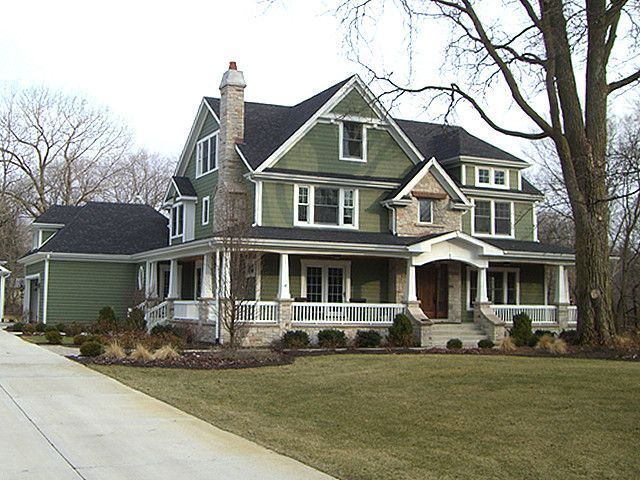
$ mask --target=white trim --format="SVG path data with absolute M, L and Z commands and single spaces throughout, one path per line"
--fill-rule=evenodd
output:
M 36 273 L 38 274 L 25 275 L 25 288 L 23 296 L 23 314 L 30 312 L 29 310 L 31 302 L 31 287 L 30 282 L 34 280 L 38 280 L 38 284 L 40 284 L 40 273 Z M 41 297 L 39 293 L 37 296 L 38 303 L 36 309 L 35 319 L 37 323 L 42 319 L 40 317 Z M 27 318 L 27 322 L 31 319 Z
M 545 197 L 543 195 L 529 194 L 520 192 L 513 190 L 492 190 L 481 188 L 465 187 L 461 189 L 466 195 L 473 196 L 491 197 L 497 199 L 507 199 L 515 201 L 541 201 L 539 200 Z
M 44 281 L 42 299 L 43 303 L 42 308 L 42 323 L 46 324 L 47 322 L 48 298 L 50 261 L 50 257 L 49 254 L 45 260 L 44 271 Z
M 307 259 L 300 259 L 301 267 L 301 296 L 307 298 L 307 278 L 306 271 L 308 267 L 316 267 L 322 269 L 322 290 L 321 294 L 322 298 L 321 302 L 328 303 L 328 268 L 341 268 L 343 271 L 343 302 L 346 303 L 350 301 L 351 295 L 351 261 L 345 260 L 329 260 Z
M 338 200 L 338 224 L 333 224 L 315 223 L 315 191 L 316 185 L 310 184 L 301 185 L 299 184 L 294 184 L 293 213 L 293 225 L 297 227 L 323 228 L 332 229 L 350 229 L 348 230 L 358 229 L 359 225 L 359 198 L 358 189 L 334 186 L 330 186 L 331 189 L 335 189 L 339 191 Z M 353 224 L 344 224 L 344 198 L 346 189 L 353 192 Z M 305 188 L 308 190 L 307 207 L 307 221 L 298 221 L 299 193 L 301 188 Z M 319 188 L 326 188 L 324 185 Z
M 464 164 L 460 164 L 461 172 L 460 174 L 461 184 L 464 187 L 466 184 L 466 167 Z
M 533 240 L 537 242 L 539 241 L 538 232 L 539 232 L 538 227 L 537 206 L 537 202 L 534 202 L 532 206 L 533 228 Z
M 49 229 L 53 229 L 58 230 L 65 227 L 65 224 L 51 223 L 43 223 L 35 221 L 31 223 L 30 228 Z
M 514 238 L 515 231 L 514 202 L 509 200 L 504 200 L 480 198 L 472 198 L 473 207 L 471 213 L 471 231 L 473 236 L 481 237 L 502 238 Z M 510 234 L 499 234 L 495 233 L 495 202 L 502 203 L 508 203 L 510 206 Z M 489 202 L 490 206 L 490 232 L 477 232 L 475 228 L 475 210 L 477 201 Z
M 509 169 L 490 166 L 477 165 L 474 167 L 475 175 L 475 187 L 484 187 L 501 189 L 506 190 L 510 190 L 510 173 Z M 480 170 L 487 170 L 489 175 L 489 183 L 481 183 L 479 180 Z M 499 184 L 495 182 L 495 178 L 496 172 L 500 172 L 504 173 L 505 183 L 503 184 Z
M 197 179 L 209 174 L 218 170 L 219 166 L 219 134 L 220 130 L 219 129 L 210 134 L 197 140 L 195 145 L 196 149 L 196 174 L 195 178 Z M 208 149 L 209 157 L 207 162 L 209 166 L 211 162 L 211 151 L 215 152 L 214 157 L 215 167 L 204 172 L 202 170 L 203 165 L 202 150 L 202 146 L 206 141 L 208 144 Z M 211 139 L 216 138 L 215 149 L 211 149 Z
M 516 294 L 516 304 L 503 303 L 498 305 L 520 305 L 520 268 L 516 267 L 487 267 L 487 294 L 489 290 L 488 279 L 489 273 L 493 272 L 514 273 L 516 274 L 515 278 Z M 466 301 L 466 310 L 468 311 L 473 310 L 473 303 L 471 300 L 471 276 L 477 274 L 478 269 L 468 266 L 466 268 L 466 291 L 465 295 Z M 508 283 L 508 275 L 503 275 L 503 301 L 506 302 L 508 298 L 508 293 L 507 289 Z
M 274 172 L 263 172 L 245 175 L 252 180 L 258 180 L 276 182 L 282 181 L 299 183 L 303 184 L 310 183 L 332 185 L 337 185 L 352 186 L 381 189 L 386 190 L 396 188 L 400 185 L 400 182 L 395 182 L 371 180 L 361 180 L 354 178 L 324 177 L 311 174 L 297 174 Z
M 242 152 L 238 144 L 235 144 L 235 149 L 241 159 L 247 168 L 248 172 L 250 173 L 254 171 L 254 170 L 248 162 L 246 158 Z
M 206 196 L 202 198 L 201 205 L 201 223 L 204 227 L 204 225 L 208 225 L 210 222 L 210 206 L 211 208 L 210 200 L 210 196 Z M 207 207 L 206 210 L 206 218 L 205 215 L 205 202 Z
M 367 163 L 367 127 L 365 123 L 358 121 L 346 120 L 337 122 L 339 129 L 339 160 L 344 161 L 362 163 Z M 361 140 L 362 146 L 362 156 L 361 158 L 345 156 L 344 151 L 344 126 L 345 122 L 352 123 L 360 125 L 362 138 Z
M 459 163 L 470 163 L 484 165 L 493 165 L 505 167 L 511 167 L 519 169 L 527 168 L 533 165 L 531 162 L 524 160 L 515 161 L 481 157 L 474 156 L 460 155 L 441 160 L 440 163 L 444 165 Z
M 174 240 L 179 238 L 184 241 L 185 223 L 185 207 L 183 202 L 175 202 L 171 207 L 169 223 L 170 237 L 171 244 Z M 181 223 L 181 233 L 177 234 L 174 231 L 174 218 L 175 212 L 178 208 L 182 208 Z M 176 221 L 176 230 L 178 225 Z
M 263 206 L 263 181 L 257 180 L 253 183 L 255 184 L 254 199 L 254 222 L 256 226 L 262 226 Z

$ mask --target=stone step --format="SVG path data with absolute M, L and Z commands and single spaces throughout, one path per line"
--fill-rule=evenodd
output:
M 471 323 L 448 323 L 444 324 L 433 324 L 431 334 L 431 342 L 434 347 L 445 347 L 447 342 L 451 339 L 456 338 L 462 341 L 463 347 L 468 348 L 473 347 L 477 347 L 477 343 L 481 340 L 488 338 L 482 329 L 478 325 Z

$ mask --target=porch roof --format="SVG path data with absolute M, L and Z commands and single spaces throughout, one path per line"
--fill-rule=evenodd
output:
M 532 241 L 526 241 L 510 239 L 504 239 L 482 238 L 482 240 L 505 251 L 506 255 L 510 252 L 527 253 L 565 254 L 574 254 L 574 249 L 572 248 L 554 244 L 550 244 Z

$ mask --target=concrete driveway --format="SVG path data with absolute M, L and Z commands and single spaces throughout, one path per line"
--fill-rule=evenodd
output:
M 268 450 L 242 438 L 221 430 L 54 353 L 23 341 L 0 329 L 0 478 L 4 480 L 21 479 L 37 480 L 98 479 L 244 479 L 327 479 L 331 477 L 291 459 Z

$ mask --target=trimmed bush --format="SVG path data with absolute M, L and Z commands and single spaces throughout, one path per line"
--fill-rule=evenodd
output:
M 25 324 L 21 322 L 17 322 L 7 327 L 6 330 L 12 332 L 21 332 Z
M 357 330 L 355 338 L 355 343 L 356 347 L 361 348 L 373 348 L 380 347 L 382 341 L 382 337 L 380 333 L 375 330 Z
M 81 333 L 73 337 L 73 341 L 74 345 L 80 346 L 85 343 L 90 341 L 95 342 L 102 344 L 104 343 L 104 338 L 99 335 L 91 334 L 87 334 Z
M 41 333 L 43 333 L 47 331 L 47 325 L 41 322 L 35 324 L 35 331 Z
M 448 340 L 446 346 L 447 349 L 460 349 L 463 347 L 463 343 L 460 339 L 456 338 L 451 338 L 453 339 Z
M 65 324 L 63 323 L 58 323 L 54 326 L 59 332 L 63 333 L 67 333 L 67 328 Z
M 308 335 L 305 331 L 299 330 L 291 330 L 284 333 L 282 339 L 282 343 L 284 348 L 296 349 L 308 347 L 310 341 Z
M 318 345 L 323 348 L 328 348 L 332 349 L 337 348 L 344 348 L 347 344 L 346 334 L 342 331 L 334 329 L 326 329 L 318 332 Z
M 80 349 L 80 353 L 82 356 L 93 357 L 98 356 L 102 353 L 103 349 L 102 344 L 94 341 L 87 341 L 81 345 Z
M 522 346 L 526 345 L 529 339 L 532 335 L 531 318 L 525 313 L 519 313 L 513 317 L 513 326 L 511 330 L 510 334 L 516 346 Z
M 98 320 L 93 326 L 92 330 L 96 333 L 107 333 L 115 331 L 118 329 L 118 322 L 116 318 L 114 310 L 109 306 L 105 306 L 99 311 Z
M 36 332 L 36 325 L 34 324 L 24 324 L 21 329 L 21 330 L 24 334 L 31 335 Z
M 64 332 L 65 332 L 67 336 L 71 336 L 74 337 L 79 334 L 86 330 L 86 327 L 81 324 L 75 322 L 71 324 L 69 324 L 64 326 Z
M 60 333 L 57 329 L 53 329 L 46 332 L 45 336 L 49 344 L 53 344 L 57 345 L 62 343 L 62 337 Z
M 388 335 L 389 342 L 392 346 L 403 347 L 410 347 L 414 344 L 413 333 L 413 326 L 410 319 L 405 314 L 399 314 L 394 318 L 393 325 L 389 329 L 389 337 Z
M 60 332 L 60 331 L 56 326 L 52 325 L 47 325 L 44 330 L 45 334 L 46 332 L 55 331 Z
M 478 342 L 478 347 L 482 349 L 492 349 L 494 346 L 494 342 L 488 339 L 483 339 Z
M 527 346 L 531 347 L 535 347 L 538 343 L 541 337 L 535 334 L 530 337 L 529 338 L 527 342 Z

